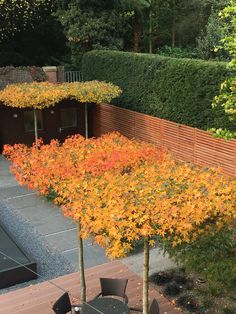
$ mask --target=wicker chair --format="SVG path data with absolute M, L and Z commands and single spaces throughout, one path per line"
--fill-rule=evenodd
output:
M 55 302 L 52 308 L 54 312 L 54 313 L 59 314 L 65 314 L 69 312 L 72 313 L 76 314 L 80 314 L 80 310 L 81 306 L 79 305 L 72 305 L 69 296 L 70 295 L 66 292 Z
M 101 291 L 95 298 L 103 297 L 108 296 L 117 296 L 122 298 L 124 303 L 128 304 L 128 298 L 126 294 L 125 295 L 126 288 L 128 281 L 128 279 L 120 279 L 104 278 L 100 278 L 100 281 Z
M 156 299 L 154 298 L 151 303 L 149 307 L 149 314 L 159 314 L 160 310 L 159 309 L 159 305 Z M 142 314 L 143 310 L 144 309 L 138 308 L 133 308 L 131 307 L 129 308 L 131 312 L 141 312 Z

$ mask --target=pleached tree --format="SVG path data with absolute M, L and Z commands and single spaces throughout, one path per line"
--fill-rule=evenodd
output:
M 77 136 L 70 138 L 61 146 L 55 140 L 49 145 L 42 145 L 40 149 L 22 147 L 6 147 L 5 151 L 13 160 L 13 170 L 20 182 L 39 191 L 42 195 L 48 195 L 53 192 L 55 202 L 61 205 L 66 216 L 70 217 L 80 224 L 80 237 L 85 238 L 92 236 L 96 242 L 106 249 L 106 253 L 111 257 L 122 257 L 131 251 L 137 241 L 142 240 L 144 244 L 143 293 L 143 313 L 148 314 L 148 288 L 149 248 L 154 242 L 156 236 L 160 236 L 171 241 L 173 246 L 194 241 L 201 235 L 214 232 L 216 225 L 218 230 L 226 225 L 229 229 L 235 222 L 236 218 L 235 197 L 236 199 L 235 180 L 226 177 L 213 169 L 204 169 L 185 163 L 177 163 L 164 151 L 158 150 L 155 146 L 126 138 L 114 132 L 97 139 L 85 139 Z M 85 296 L 85 290 L 81 290 L 81 301 Z

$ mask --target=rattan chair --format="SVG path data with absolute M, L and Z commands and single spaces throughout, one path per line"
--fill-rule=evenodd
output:
M 159 314 L 160 310 L 159 309 L 159 305 L 156 299 L 154 298 L 151 303 L 149 307 L 149 314 Z M 142 308 L 134 308 L 130 307 L 129 310 L 133 312 L 133 311 L 136 312 L 141 312 L 142 314 L 143 310 Z
M 55 302 L 52 308 L 54 312 L 54 313 L 59 314 L 65 314 L 69 312 L 71 313 L 78 314 L 80 313 L 80 310 L 81 306 L 79 305 L 72 305 L 70 299 L 69 294 L 66 292 Z
M 100 278 L 100 281 L 101 291 L 95 298 L 103 297 L 108 296 L 115 296 L 120 297 L 122 298 L 124 303 L 128 304 L 128 298 L 126 294 L 125 295 L 126 288 L 128 281 L 128 279 L 120 279 L 104 278 Z
M 159 314 L 160 310 L 159 309 L 159 305 L 156 299 L 154 298 L 151 303 L 149 309 L 149 314 Z

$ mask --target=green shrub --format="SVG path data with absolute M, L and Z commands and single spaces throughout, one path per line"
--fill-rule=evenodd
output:
M 212 127 L 217 127 L 230 128 L 228 120 L 225 114 L 221 108 L 216 109 L 212 109 L 211 104 L 215 95 L 219 93 L 220 84 L 225 78 L 229 72 L 226 68 L 226 64 L 221 62 L 209 62 L 200 60 L 186 59 L 178 59 L 156 55 L 132 53 L 113 51 L 92 51 L 85 54 L 82 61 L 82 69 L 85 80 L 91 80 L 95 79 L 108 81 L 118 85 L 122 88 L 123 92 L 122 96 L 114 101 L 116 105 L 133 110 L 180 123 L 204 129 Z
M 210 235 L 202 235 L 199 239 L 192 243 L 188 244 L 183 244 L 173 248 L 170 242 L 160 239 L 159 245 L 165 249 L 169 254 L 172 257 L 189 271 L 194 271 L 198 273 L 208 280 L 212 287 L 216 290 L 214 293 L 218 291 L 222 292 L 221 289 L 228 288 L 236 290 L 236 253 L 235 249 L 236 227 L 230 229 L 225 227 L 225 228 Z

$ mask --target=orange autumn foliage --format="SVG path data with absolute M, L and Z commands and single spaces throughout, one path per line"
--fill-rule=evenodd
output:
M 37 109 L 41 109 L 56 105 L 59 102 L 64 99 L 74 99 L 80 102 L 89 102 L 98 103 L 105 102 L 109 103 L 113 98 L 118 97 L 121 93 L 121 88 L 110 83 L 95 81 L 90 81 L 88 82 L 80 82 L 56 84 L 45 82 L 39 82 L 11 84 L 1 91 L 0 92 L 0 100 L 7 106 L 21 108 L 25 108 L 29 107 Z
M 174 245 L 195 240 L 200 234 L 210 232 L 212 226 L 216 225 L 220 228 L 227 223 L 228 227 L 236 221 L 236 180 L 227 177 L 212 169 L 202 169 L 186 163 L 177 163 L 164 151 L 159 151 L 155 146 L 134 140 L 130 140 L 116 133 L 111 133 L 96 139 L 85 139 L 79 135 L 68 138 L 62 146 L 56 141 L 52 141 L 49 145 L 45 145 L 41 142 L 31 148 L 24 145 L 6 146 L 4 152 L 13 161 L 12 170 L 20 183 L 36 190 L 43 195 L 47 195 L 51 192 L 55 193 L 55 202 L 61 204 L 65 215 L 81 222 L 81 233 L 84 238 L 93 235 L 96 242 L 106 248 L 108 255 L 115 257 L 123 256 L 132 249 L 133 243 L 141 238 L 150 238 L 157 235 L 170 239 Z
M 13 161 L 11 169 L 14 174 L 21 185 L 25 185 L 29 188 L 37 190 L 40 194 L 47 195 L 52 189 L 59 192 L 62 181 L 68 180 L 79 179 L 88 174 L 99 175 L 111 169 L 119 169 L 130 166 L 145 158 L 150 158 L 157 159 L 162 153 L 156 150 L 153 146 L 139 142 L 129 140 L 115 132 L 96 139 L 94 138 L 86 139 L 80 135 L 76 135 L 67 139 L 61 146 L 57 140 L 52 140 L 50 144 L 45 146 L 41 139 L 31 147 L 21 144 L 9 145 L 5 145 L 3 154 Z

